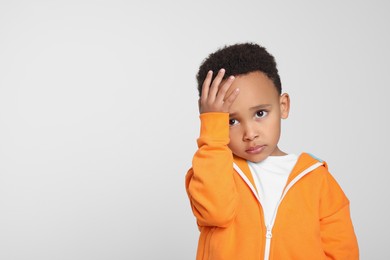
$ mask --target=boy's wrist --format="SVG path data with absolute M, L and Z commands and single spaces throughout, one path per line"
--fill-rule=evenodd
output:
M 201 125 L 200 128 L 200 138 L 205 138 L 217 141 L 223 141 L 227 143 L 229 142 L 229 113 L 223 112 L 208 112 L 200 114 Z

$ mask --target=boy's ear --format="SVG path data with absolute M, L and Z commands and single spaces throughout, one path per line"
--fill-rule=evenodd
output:
M 290 98 L 288 94 L 287 93 L 283 93 L 280 97 L 280 104 L 281 118 L 283 119 L 287 119 L 289 114 L 290 106 Z

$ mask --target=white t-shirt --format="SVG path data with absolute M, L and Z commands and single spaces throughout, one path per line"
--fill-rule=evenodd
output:
M 289 175 L 296 163 L 299 156 L 292 154 L 282 156 L 269 156 L 264 160 L 258 163 L 248 162 L 260 199 L 264 213 L 265 221 L 266 225 L 270 224 L 273 216 L 276 209 L 277 204 L 281 198 L 283 190 L 285 186 Z

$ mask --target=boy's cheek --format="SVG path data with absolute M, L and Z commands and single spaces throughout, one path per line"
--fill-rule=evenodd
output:
M 229 149 L 231 150 L 233 154 L 236 154 L 237 150 L 237 146 L 233 143 L 235 142 L 230 141 L 230 143 L 228 145 Z

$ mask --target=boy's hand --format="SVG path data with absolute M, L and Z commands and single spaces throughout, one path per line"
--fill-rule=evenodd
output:
M 202 93 L 199 102 L 200 109 L 200 113 L 213 112 L 229 112 L 229 109 L 239 93 L 239 89 L 238 88 L 234 90 L 227 96 L 226 95 L 228 90 L 232 84 L 235 78 L 231 76 L 220 86 L 224 75 L 226 70 L 221 69 L 218 73 L 213 82 L 211 83 L 212 76 L 213 72 L 209 71 L 204 81 L 202 88 Z

